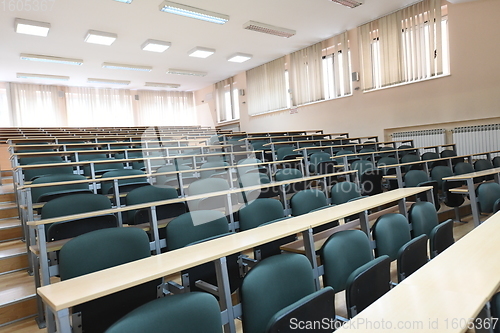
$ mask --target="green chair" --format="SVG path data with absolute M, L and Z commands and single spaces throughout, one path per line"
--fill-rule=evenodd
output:
M 179 182 L 178 178 L 176 174 L 169 175 L 156 175 L 156 185 L 162 186 L 164 185 L 171 186 L 177 188 L 179 187 Z M 168 165 L 160 167 L 156 171 L 156 173 L 160 173 L 178 171 L 192 170 L 192 168 L 186 165 Z M 199 179 L 194 173 L 184 173 L 180 173 L 182 179 L 183 185 L 187 185 Z
M 208 170 L 204 171 L 200 171 L 200 177 L 203 179 L 213 177 L 223 177 L 227 178 L 227 171 L 226 170 L 229 165 L 227 162 L 219 161 L 215 161 L 211 162 L 206 162 L 201 165 L 201 169 L 212 168 L 219 168 L 221 169 Z
M 301 171 L 297 169 L 293 168 L 286 168 L 282 169 L 279 169 L 274 176 L 276 181 L 284 181 L 294 179 L 298 179 L 303 178 L 303 175 Z M 286 193 L 294 193 L 304 189 L 306 185 L 302 182 L 298 182 L 296 183 L 290 184 L 285 186 L 285 189 Z
M 279 195 L 278 190 L 274 187 L 265 187 L 265 188 L 250 190 L 237 193 L 239 203 L 247 203 L 252 201 L 258 198 L 268 198 L 275 197 Z M 238 178 L 238 184 L 240 188 L 255 186 L 265 184 L 269 184 L 270 180 L 267 174 L 251 172 L 243 175 Z
M 430 238 L 432 231 L 439 223 L 437 214 L 435 206 L 428 202 L 421 201 L 413 203 L 408 213 L 409 221 L 412 226 L 412 236 L 417 237 L 421 235 L 425 235 Z
M 458 162 L 454 167 L 454 171 L 455 175 L 460 175 L 475 172 L 473 165 L 469 163 L 463 162 Z
M 439 189 L 442 190 L 443 188 L 443 178 L 449 177 L 453 176 L 453 172 L 451 168 L 447 166 L 445 166 L 440 165 L 432 168 L 431 173 L 431 178 L 436 181 Z
M 407 154 L 403 156 L 400 158 L 401 163 L 408 163 L 420 161 L 420 158 L 415 154 Z M 422 165 L 420 164 L 417 164 L 413 165 L 408 165 L 403 167 L 404 172 L 408 172 L 410 170 L 415 169 L 422 168 Z
M 373 227 L 372 235 L 376 243 L 375 253 L 377 257 L 387 255 L 392 261 L 398 259 L 398 253 L 402 246 L 411 240 L 410 227 L 408 221 L 403 215 L 391 213 L 390 214 L 386 214 L 379 217 Z
M 204 178 L 196 181 L 190 184 L 187 190 L 188 195 L 198 195 L 221 191 L 226 191 L 230 189 L 229 185 L 226 180 L 219 178 Z M 226 199 L 226 194 L 222 194 L 222 195 L 187 201 L 188 205 L 190 211 L 201 210 L 207 210 L 224 208 L 227 204 Z
M 499 318 L 500 316 L 500 293 L 496 293 L 489 302 L 491 306 L 491 318 Z M 498 324 L 493 328 L 493 332 L 496 333 L 500 333 L 500 327 Z
M 57 185 L 42 187 L 35 187 L 31 189 L 32 203 L 47 202 L 58 197 L 70 194 L 86 192 L 91 193 L 88 183 L 79 183 L 77 184 L 71 184 Z M 55 175 L 50 175 L 39 177 L 32 181 L 32 185 L 71 181 L 86 180 L 84 176 L 73 174 L 57 174 Z
M 275 199 L 267 198 L 260 198 L 253 201 L 239 210 L 239 214 L 240 232 L 286 219 L 281 202 Z M 292 235 L 269 243 L 263 244 L 254 248 L 254 259 L 259 260 L 281 253 L 280 246 L 296 240 L 296 235 Z
M 127 205 L 133 205 L 179 198 L 178 197 L 178 193 L 176 189 L 172 187 L 161 187 L 150 185 L 147 185 L 134 189 L 128 193 L 126 197 Z M 164 205 L 157 206 L 156 209 L 157 220 L 162 220 L 178 216 L 186 212 L 186 205 L 182 202 Z M 150 221 L 149 213 L 150 209 L 137 210 L 127 211 L 125 223 L 132 225 L 147 223 Z
M 385 255 L 370 261 L 353 271 L 348 278 L 346 282 L 346 302 L 348 317 L 352 318 L 374 302 L 390 290 L 391 286 L 390 267 L 391 260 Z
M 112 325 L 105 333 L 135 333 L 139 332 L 156 333 L 197 333 L 201 332 L 212 333 L 222 333 L 222 326 L 220 310 L 216 298 L 210 294 L 198 292 L 189 293 L 169 296 L 152 301 L 134 310 Z
M 29 157 L 25 157 L 19 158 L 19 164 L 22 165 L 36 164 L 49 163 L 62 163 L 63 161 L 61 157 L 59 156 L 47 155 L 43 155 L 41 156 Z M 23 150 L 22 152 L 27 152 Z
M 309 160 L 310 164 L 309 165 L 309 171 L 312 173 L 319 173 L 320 170 L 318 166 L 320 163 L 325 162 L 333 163 L 334 162 L 331 158 L 331 155 L 325 152 L 318 152 L 311 155 L 310 154 Z
M 440 154 L 441 158 L 453 157 L 457 156 L 457 153 L 452 149 L 443 149 Z
M 492 182 L 487 183 L 483 183 L 478 186 L 476 190 L 477 199 L 480 212 L 489 214 L 494 212 L 494 205 L 496 201 L 500 198 L 500 184 Z
M 397 264 L 398 282 L 402 281 L 424 265 L 428 262 L 427 249 L 428 239 L 427 235 L 423 234 L 412 239 L 402 246 L 398 252 Z
M 333 290 L 330 286 L 315 292 L 313 275 L 310 263 L 305 256 L 298 254 L 281 254 L 263 260 L 250 270 L 243 280 L 240 290 L 242 313 L 243 332 L 247 333 L 290 332 L 290 318 L 298 320 L 321 320 L 325 318 L 334 319 L 335 315 Z M 313 332 L 330 332 L 333 330 L 319 330 Z
M 323 281 L 325 286 L 331 286 L 335 292 L 339 292 L 345 290 L 348 277 L 359 267 L 373 260 L 373 252 L 370 246 L 370 242 L 365 233 L 360 230 L 345 230 L 333 234 L 328 238 L 322 247 L 319 252 L 324 269 Z
M 50 175 L 63 174 L 73 174 L 73 166 L 55 166 L 53 167 L 44 167 L 28 169 L 23 169 L 24 181 L 31 181 L 39 177 Z M 64 163 L 61 161 L 42 161 L 29 164 L 27 165 L 51 164 L 59 164 Z
M 441 223 L 432 229 L 430 236 L 430 251 L 431 259 L 435 257 L 446 249 L 454 243 L 453 232 L 453 220 L 448 220 Z
M 90 232 L 72 239 L 61 248 L 59 255 L 59 272 L 62 281 L 105 269 L 148 257 L 151 255 L 148 236 L 143 230 L 134 228 L 113 228 Z M 157 287 L 162 283 L 161 278 L 140 285 L 81 304 L 73 307 L 73 314 L 81 313 L 82 332 L 102 333 L 115 322 L 126 314 L 138 307 L 157 298 Z
M 495 168 L 500 167 L 500 156 L 496 156 L 492 161 L 493 165 Z
M 301 154 L 293 150 L 296 148 L 292 146 L 285 146 L 287 147 L 282 146 L 276 150 L 276 160 L 281 161 L 281 160 L 290 159 L 291 159 L 302 156 L 301 155 Z
M 370 170 L 372 170 L 375 168 L 372 162 L 371 162 L 367 160 L 358 160 L 351 163 L 351 169 L 353 170 L 357 170 L 359 176 Z
M 440 157 L 438 153 L 434 152 L 426 152 L 422 154 L 421 159 L 423 161 L 428 160 L 439 159 Z
M 409 170 L 403 177 L 405 187 L 412 187 L 433 186 L 433 193 L 436 210 L 440 209 L 440 205 L 438 192 L 439 190 L 437 181 L 433 180 L 429 180 L 427 173 L 422 170 Z M 426 193 L 423 193 L 416 196 L 423 201 L 427 200 L 426 197 Z
M 245 166 L 243 165 L 252 164 L 258 164 L 263 162 L 259 159 L 255 158 L 248 158 L 238 161 L 237 165 L 241 167 L 237 167 L 238 175 L 243 175 L 250 172 L 256 172 L 267 173 L 267 168 L 264 166 L 255 165 Z
M 494 168 L 492 162 L 486 159 L 480 159 L 474 162 L 474 167 L 475 171 L 481 171 L 490 169 Z
M 129 192 L 135 188 L 142 186 L 149 185 L 146 177 L 143 171 L 139 170 L 129 169 L 124 169 L 122 170 L 117 170 L 105 172 L 102 176 L 101 179 L 120 177 L 130 176 L 143 175 L 143 177 L 137 177 L 126 179 L 118 179 L 118 187 L 119 193 Z M 114 181 L 101 181 L 101 194 L 114 194 Z
M 335 154 L 335 156 L 350 155 L 354 155 L 354 152 L 351 150 L 343 149 L 339 151 Z M 344 159 L 339 157 L 334 159 L 338 164 L 344 164 Z M 351 157 L 348 157 L 348 161 L 352 159 Z
M 183 214 L 170 221 L 165 228 L 167 248 L 167 251 L 171 251 L 205 241 L 230 235 L 228 221 L 222 212 L 211 210 L 200 210 Z M 190 268 L 183 272 L 183 285 L 186 289 L 199 291 L 203 289 L 196 282 L 201 280 L 212 285 L 217 285 L 217 281 L 215 271 L 215 267 L 212 261 L 199 266 Z M 227 262 L 232 292 L 239 287 L 241 280 L 238 260 L 240 255 L 237 253 L 227 257 Z
M 307 189 L 298 192 L 293 195 L 290 200 L 290 204 L 292 212 L 291 213 L 292 216 L 297 216 L 305 214 L 317 209 L 329 207 L 328 206 L 327 200 L 324 192 L 316 189 Z
M 493 206 L 493 212 L 495 213 L 499 211 L 500 211 L 500 198 L 496 200 Z
M 347 202 L 350 200 L 361 197 L 361 192 L 359 188 L 355 183 L 345 181 L 335 184 L 331 189 L 331 203 L 337 205 L 342 204 Z

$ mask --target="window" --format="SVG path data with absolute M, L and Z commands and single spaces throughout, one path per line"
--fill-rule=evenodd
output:
M 448 31 L 446 10 L 446 6 L 441 7 L 440 0 L 425 0 L 421 2 L 361 26 L 358 30 L 359 34 L 363 79 L 363 87 L 365 91 L 403 83 L 419 81 L 449 73 Z
M 7 96 L 7 90 L 5 89 L 0 89 L 0 124 L 4 124 L 1 127 L 12 126 L 11 120 L 10 118 L 10 114 Z
M 223 122 L 235 120 L 238 120 L 240 115 L 239 112 L 239 90 L 235 88 L 236 82 L 234 82 L 234 78 L 230 78 L 219 82 L 215 84 L 216 94 L 217 113 L 218 117 L 218 123 Z
M 350 51 L 347 52 L 347 62 L 344 58 L 344 54 L 341 50 L 334 54 L 330 54 L 323 57 L 323 71 L 324 91 L 325 99 L 331 99 L 351 94 L 351 81 L 349 76 L 351 66 L 350 63 Z

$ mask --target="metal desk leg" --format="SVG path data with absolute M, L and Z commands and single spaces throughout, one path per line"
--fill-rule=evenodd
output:
M 479 226 L 480 222 L 481 224 L 480 218 L 477 199 L 475 192 L 474 181 L 473 177 L 466 180 L 468 181 L 467 182 L 468 192 L 470 200 L 471 207 L 473 219 L 475 227 Z
M 156 206 L 151 206 L 149 211 L 150 215 L 150 219 L 151 223 L 150 222 L 151 233 L 152 231 L 155 247 L 155 254 L 159 255 L 161 252 L 159 235 L 158 224 L 157 213 Z
M 71 331 L 69 309 L 62 309 L 64 310 L 57 311 L 56 315 L 57 327 L 57 333 L 71 333 Z M 52 310 L 50 310 L 47 306 L 47 312 L 52 318 Z M 52 332 L 48 326 L 48 333 Z
M 408 213 L 406 209 L 406 198 L 401 198 L 403 199 L 398 200 L 398 205 L 400 213 L 407 218 L 408 218 Z
M 367 211 L 363 211 L 363 212 L 359 214 L 360 224 L 360 226 L 362 230 L 368 237 L 371 241 L 370 225 L 369 224 L 368 212 Z
M 302 232 L 304 244 L 305 251 L 308 258 L 312 266 L 315 286 L 315 290 L 320 290 L 319 272 L 317 264 L 315 247 L 314 246 L 313 230 L 311 228 Z
M 224 325 L 224 333 L 236 333 L 235 321 L 234 315 L 230 289 L 229 276 L 227 268 L 227 262 L 226 257 L 223 257 L 214 261 L 215 265 L 217 280 L 217 284 L 219 292 L 219 301 L 222 311 L 227 311 L 227 315 L 228 323 Z

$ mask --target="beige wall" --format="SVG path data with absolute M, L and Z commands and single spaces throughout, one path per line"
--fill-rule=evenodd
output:
M 452 123 L 466 124 L 471 120 L 485 119 L 474 123 L 488 123 L 500 121 L 500 41 L 498 34 L 500 23 L 498 16 L 500 12 L 500 0 L 481 0 L 472 2 L 457 4 L 448 4 L 449 22 L 451 76 L 365 93 L 355 89 L 352 96 L 318 103 L 298 108 L 298 113 L 292 114 L 287 110 L 253 117 L 248 116 L 245 104 L 241 109 L 240 125 L 242 130 L 250 132 L 313 129 L 321 128 L 328 132 L 348 132 L 353 136 L 373 135 L 384 136 L 384 129 L 388 133 L 397 128 L 425 127 L 436 128 L 433 124 Z M 349 33 L 353 66 L 352 71 L 359 71 L 357 31 L 352 29 Z M 197 106 L 202 106 L 200 97 L 205 97 L 204 91 L 214 89 L 210 87 L 195 94 Z M 215 111 L 213 103 L 209 110 L 215 120 Z M 359 87 L 360 83 L 354 82 L 353 88 Z

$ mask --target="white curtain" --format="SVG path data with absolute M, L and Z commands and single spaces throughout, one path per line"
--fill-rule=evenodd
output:
M 234 78 L 232 77 L 215 83 L 215 89 L 217 110 L 218 120 L 220 122 L 236 119 L 233 104 L 234 103 L 233 88 Z
M 194 92 L 188 92 L 154 91 L 136 91 L 139 100 L 135 101 L 136 113 L 136 124 L 140 126 L 152 126 L 150 125 L 162 126 L 197 125 L 197 117 L 194 100 Z
M 351 81 L 351 70 L 348 34 L 345 32 L 324 41 L 324 67 L 326 63 L 326 69 L 329 77 L 325 80 L 325 85 L 328 85 L 325 90 L 329 91 L 333 90 L 332 96 L 325 96 L 325 98 L 334 98 L 352 94 Z
M 290 85 L 292 93 L 292 97 L 293 105 L 300 105 L 311 102 L 323 100 L 325 99 L 324 90 L 322 59 L 322 42 L 321 42 L 290 54 Z
M 285 57 L 280 58 L 250 70 L 246 72 L 247 82 L 247 90 L 248 112 L 250 116 L 268 111 L 284 109 L 287 107 L 287 89 L 285 77 Z
M 11 110 L 11 121 L 13 126 L 29 126 L 38 127 L 61 126 L 66 126 L 67 122 L 65 108 L 65 104 L 64 93 L 65 87 L 46 85 L 9 83 L 9 90 Z
M 443 42 L 441 0 L 425 0 L 381 18 L 368 23 L 358 28 L 362 68 L 363 90 L 368 90 L 392 85 L 404 82 L 416 81 L 443 74 Z
M 107 89 L 80 87 L 68 87 L 66 96 L 67 104 L 68 126 L 134 126 L 134 118 L 132 102 L 132 96 L 129 90 L 113 89 Z
M 10 114 L 10 110 L 8 100 L 7 93 L 7 89 L 3 88 L 0 88 L 0 127 L 6 127 L 13 126 Z

